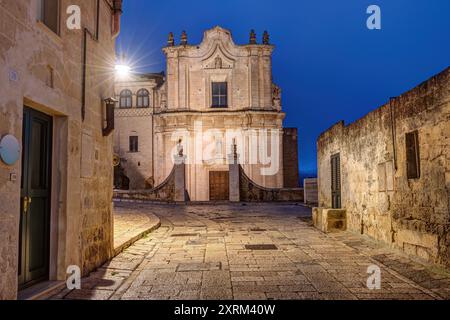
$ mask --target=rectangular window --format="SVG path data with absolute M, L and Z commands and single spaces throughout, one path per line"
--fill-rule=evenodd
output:
M 213 82 L 212 85 L 212 107 L 215 108 L 227 108 L 228 106 L 227 91 L 227 82 Z
M 418 132 L 417 130 L 406 134 L 406 149 L 407 171 L 407 179 L 416 179 L 420 178 L 420 162 L 419 141 Z
M 57 34 L 59 33 L 59 27 L 58 29 L 59 21 L 59 0 L 38 0 L 38 19 L 43 23 L 50 29 Z
M 139 151 L 138 140 L 138 136 L 130 136 L 129 141 L 129 151 L 132 152 L 137 152 Z

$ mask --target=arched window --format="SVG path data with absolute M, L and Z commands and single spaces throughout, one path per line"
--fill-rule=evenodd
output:
M 150 105 L 150 99 L 149 92 L 145 89 L 140 89 L 137 93 L 137 107 L 140 108 L 148 108 Z
M 130 90 L 126 89 L 124 90 L 122 90 L 120 94 L 120 108 L 131 108 L 132 106 L 132 93 Z

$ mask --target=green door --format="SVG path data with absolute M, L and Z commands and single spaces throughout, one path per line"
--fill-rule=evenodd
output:
M 52 117 L 29 108 L 24 107 L 23 123 L 22 156 L 21 201 L 19 247 L 19 266 L 18 270 L 19 288 L 23 288 L 48 279 L 49 269 L 50 208 L 50 199 L 52 131 Z
M 340 154 L 336 154 L 331 157 L 331 171 L 332 203 L 332 208 L 335 209 L 340 209 L 341 207 L 341 181 L 340 158 Z

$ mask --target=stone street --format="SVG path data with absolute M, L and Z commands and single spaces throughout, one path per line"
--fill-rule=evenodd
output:
M 54 296 L 53 299 L 183 299 L 381 299 L 450 299 L 450 276 L 442 270 L 437 270 L 412 261 L 403 255 L 361 236 L 347 232 L 328 235 L 313 228 L 310 221 L 311 209 L 300 205 L 290 204 L 261 204 L 171 205 L 163 205 L 140 203 L 118 203 L 115 208 L 152 212 L 161 219 L 161 227 L 137 242 L 88 277 L 82 280 L 82 289 L 69 292 L 65 290 Z M 372 264 L 381 268 L 381 290 L 371 290 L 367 288 L 368 268 Z

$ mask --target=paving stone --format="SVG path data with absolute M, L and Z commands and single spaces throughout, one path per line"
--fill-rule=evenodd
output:
M 306 207 L 282 204 L 249 205 L 245 206 L 231 204 L 182 206 L 178 205 L 136 204 L 131 202 L 120 206 L 130 206 L 126 210 L 140 210 L 156 214 L 161 220 L 161 227 L 145 238 L 140 240 L 82 281 L 83 289 L 71 292 L 63 291 L 55 295 L 52 299 L 119 299 L 130 300 L 251 299 L 261 300 L 282 299 L 346 300 L 361 299 L 409 299 L 423 300 L 441 298 L 450 300 L 450 278 L 446 272 L 436 272 L 434 268 L 418 264 L 379 244 L 351 233 L 323 234 L 298 217 L 311 217 L 310 209 Z M 382 273 L 382 290 L 369 290 L 366 284 L 368 276 L 366 267 L 378 263 Z M 278 250 L 246 250 L 245 245 L 270 244 L 276 246 Z

